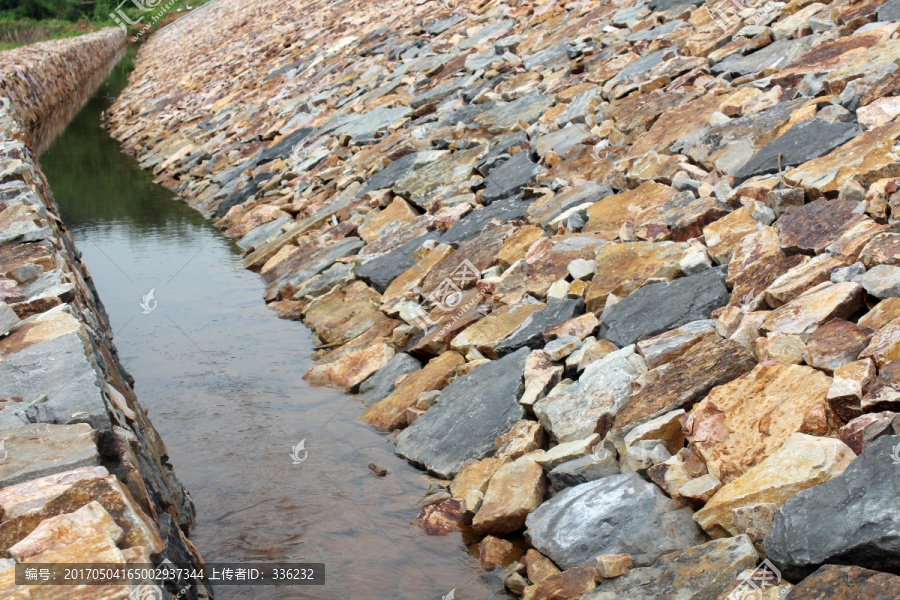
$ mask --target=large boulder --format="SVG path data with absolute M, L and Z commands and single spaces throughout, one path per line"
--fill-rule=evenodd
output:
M 881 571 L 900 571 L 900 494 L 900 466 L 897 459 L 900 436 L 884 436 L 871 443 L 843 473 L 818 486 L 799 492 L 779 509 L 764 544 L 767 557 L 777 565 L 788 580 L 799 580 L 825 563 L 854 565 Z
M 790 600 L 819 600 L 827 598 L 879 600 L 894 600 L 900 596 L 900 577 L 893 575 L 852 566 L 825 565 L 792 589 L 789 595 Z
M 499 360 L 487 363 L 476 368 L 468 374 L 456 380 L 442 390 L 440 400 L 397 437 L 396 453 L 440 476 L 448 479 L 469 462 L 493 455 L 496 451 L 495 440 L 510 430 L 514 424 L 525 417 L 525 411 L 517 401 L 524 391 L 523 375 L 526 360 L 531 351 L 527 349 L 522 349 Z
M 563 569 L 579 566 L 593 566 L 594 558 L 601 554 L 631 554 L 635 566 L 647 566 L 664 554 L 703 543 L 706 537 L 691 518 L 692 512 L 664 495 L 657 486 L 644 480 L 635 472 L 612 476 L 567 488 L 529 514 L 525 536 L 535 548 Z

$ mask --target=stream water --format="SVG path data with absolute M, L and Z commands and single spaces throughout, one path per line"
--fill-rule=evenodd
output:
M 428 536 L 411 523 L 430 480 L 394 454 L 391 440 L 356 421 L 364 407 L 351 397 L 326 389 L 308 387 L 301 377 L 311 365 L 309 332 L 301 323 L 279 320 L 262 302 L 263 286 L 257 275 L 243 269 L 237 248 L 206 220 L 153 181 L 101 128 L 101 116 L 124 85 L 134 56 L 130 51 L 66 128 L 41 155 L 42 168 L 110 316 L 121 359 L 136 381 L 137 394 L 167 445 L 170 459 L 198 508 L 192 539 L 207 561 L 281 561 L 326 563 L 326 585 L 285 587 L 215 587 L 218 599 L 440 599 L 452 591 L 457 599 L 492 598 L 475 558 L 468 552 L 460 533 L 442 537 Z M 308 458 L 295 465 L 290 450 L 304 439 Z M 366 466 L 373 462 L 388 468 L 390 474 L 379 479 Z

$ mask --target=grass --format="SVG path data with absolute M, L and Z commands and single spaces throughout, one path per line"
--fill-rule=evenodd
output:
M 0 13 L 0 51 L 48 40 L 68 38 L 99 30 L 105 27 L 118 26 L 108 15 L 101 19 L 86 17 L 74 21 L 59 19 L 35 19 L 19 17 L 9 13 Z M 182 16 L 188 6 L 196 8 L 210 0 L 177 0 L 164 17 L 152 28 L 155 30 Z M 129 3 L 126 12 L 132 20 L 144 15 L 143 21 L 148 22 L 156 12 L 142 13 L 136 9 Z M 136 26 L 129 26 L 129 40 L 144 26 L 142 22 Z M 139 40 L 146 40 L 149 34 L 145 33 Z M 160 6 L 168 3 L 163 1 Z

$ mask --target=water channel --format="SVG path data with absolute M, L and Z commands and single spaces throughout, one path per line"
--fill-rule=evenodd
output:
M 134 56 L 131 50 L 40 158 L 67 226 L 83 254 L 111 320 L 122 362 L 135 378 L 137 394 L 166 443 L 175 470 L 190 491 L 197 508 L 197 523 L 190 536 L 207 561 L 298 561 L 326 563 L 326 585 L 297 587 L 216 587 L 217 599 L 440 599 L 453 590 L 457 599 L 492 598 L 496 583 L 483 581 L 477 559 L 467 549 L 461 533 L 430 537 L 412 523 L 430 479 L 393 454 L 393 441 L 357 421 L 363 405 L 348 395 L 306 385 L 301 377 L 312 364 L 309 331 L 300 323 L 278 319 L 262 302 L 263 286 L 257 275 L 243 269 L 237 247 L 201 216 L 156 183 L 101 127 L 102 115 L 125 84 Z M 304 439 L 307 459 L 295 465 L 289 453 Z M 376 477 L 366 466 L 374 462 L 389 469 L 387 477 Z

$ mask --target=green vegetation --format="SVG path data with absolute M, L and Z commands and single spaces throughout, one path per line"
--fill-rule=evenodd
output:
M 0 51 L 45 40 L 65 38 L 91 32 L 101 28 L 118 25 L 110 16 L 119 6 L 120 0 L 0 0 Z M 160 21 L 155 28 L 159 27 L 169 22 L 189 7 L 200 6 L 209 0 L 177 0 L 167 12 L 166 18 Z M 169 2 L 163 0 L 154 11 L 143 13 L 133 2 L 126 0 L 120 7 L 132 22 L 142 17 L 144 22 Z M 133 36 L 144 24 L 129 27 L 129 36 Z

